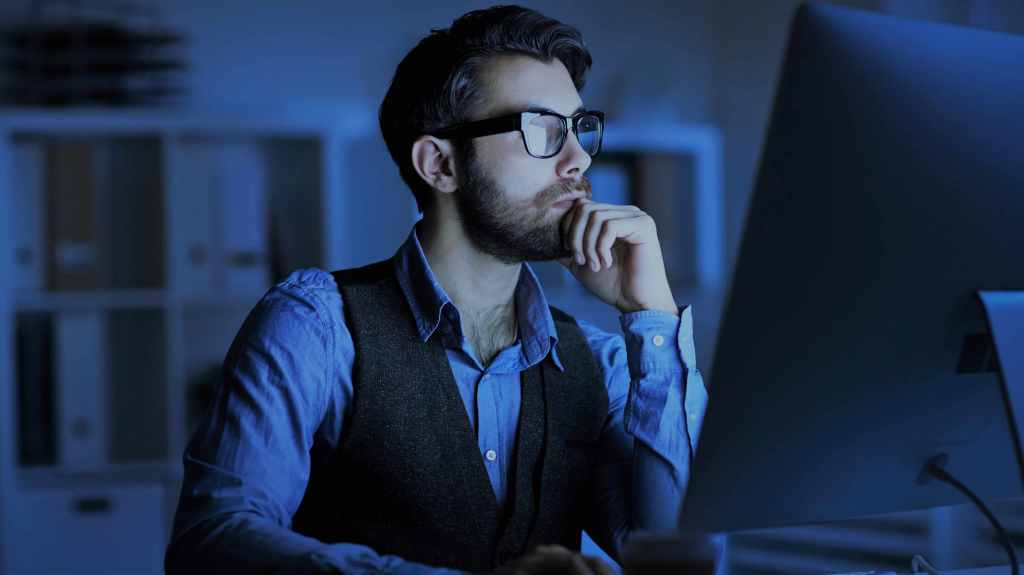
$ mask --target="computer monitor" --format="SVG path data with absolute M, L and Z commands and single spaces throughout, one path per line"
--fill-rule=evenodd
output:
M 715 532 L 813 523 L 966 502 L 964 496 L 943 482 L 917 483 L 924 463 L 939 453 L 949 454 L 947 469 L 982 497 L 992 500 L 1024 496 L 1011 422 L 999 378 L 986 356 L 986 325 L 977 291 L 1024 290 L 1024 38 L 814 4 L 797 10 L 708 381 L 710 400 L 680 519 L 683 530 Z

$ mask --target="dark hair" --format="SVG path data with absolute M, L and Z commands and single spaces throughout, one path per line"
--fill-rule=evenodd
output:
M 414 142 L 423 134 L 470 119 L 469 114 L 484 98 L 480 76 L 485 62 L 492 57 L 504 55 L 524 55 L 544 62 L 561 61 L 568 71 L 577 90 L 582 90 L 592 59 L 578 30 L 530 9 L 517 6 L 497 6 L 470 12 L 453 21 L 451 28 L 431 30 L 400 62 L 379 110 L 379 123 L 384 140 L 406 183 L 410 188 L 421 212 L 431 205 L 431 187 L 419 177 L 412 164 L 410 151 Z

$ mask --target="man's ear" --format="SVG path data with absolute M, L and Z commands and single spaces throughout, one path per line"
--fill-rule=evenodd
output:
M 456 173 L 454 147 L 450 141 L 427 135 L 423 135 L 414 142 L 411 152 L 412 165 L 421 178 L 430 186 L 443 193 L 453 193 L 458 187 L 458 179 Z

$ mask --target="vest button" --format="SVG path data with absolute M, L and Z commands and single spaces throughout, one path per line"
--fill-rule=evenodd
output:
M 485 456 L 488 461 L 492 461 L 492 462 L 496 460 L 497 456 L 496 452 L 493 450 L 488 450 L 485 452 Z

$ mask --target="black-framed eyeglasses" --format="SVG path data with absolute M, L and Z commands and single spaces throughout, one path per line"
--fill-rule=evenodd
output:
M 569 117 L 545 110 L 531 110 L 487 119 L 463 123 L 432 132 L 431 135 L 441 138 L 474 138 L 515 131 L 520 131 L 528 155 L 541 159 L 553 157 L 561 151 L 570 130 L 575 134 L 582 148 L 592 157 L 600 152 L 603 137 L 604 113 L 597 111 L 581 111 Z

